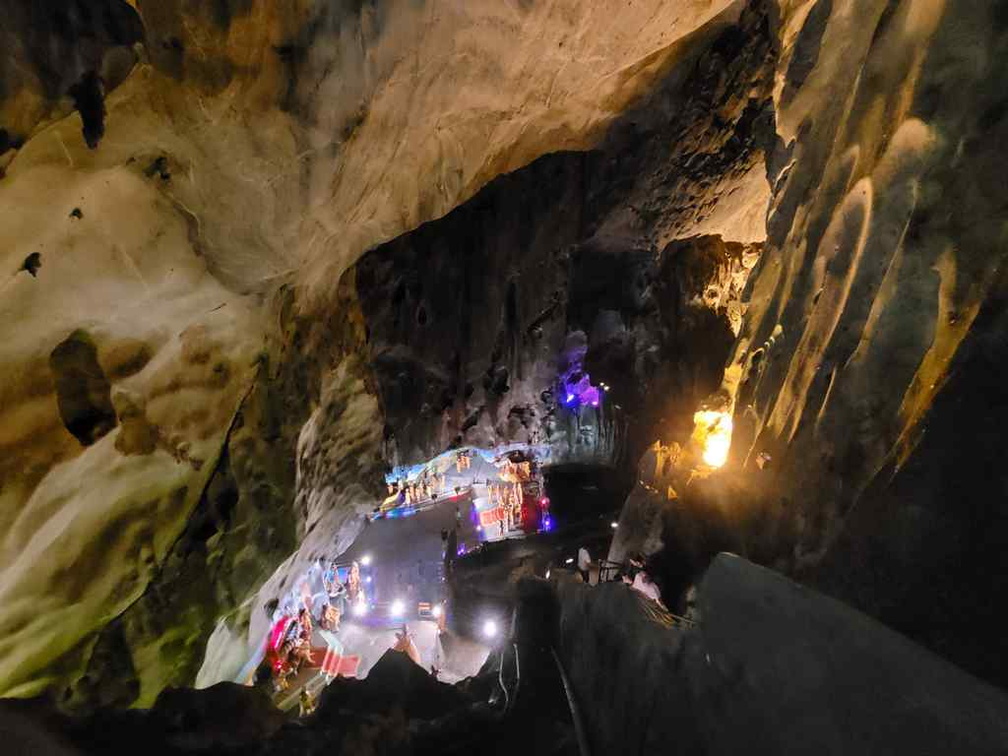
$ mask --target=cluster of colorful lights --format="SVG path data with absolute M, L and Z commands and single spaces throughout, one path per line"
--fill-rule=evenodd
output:
M 562 361 L 563 369 L 558 378 L 558 395 L 561 405 L 571 410 L 576 410 L 582 407 L 598 408 L 601 404 L 603 395 L 609 388 L 604 382 L 593 385 L 589 373 L 583 368 L 588 349 L 584 334 L 580 334 L 581 339 L 571 338 L 563 353 Z
M 551 516 L 547 513 L 542 516 L 540 531 L 543 532 L 551 532 L 553 528 L 553 522 Z
M 592 385 L 589 374 L 575 370 L 571 375 L 562 376 L 561 381 L 561 396 L 563 405 L 570 409 L 576 409 L 584 406 L 599 407 L 603 396 L 609 387 L 603 383 L 597 386 Z

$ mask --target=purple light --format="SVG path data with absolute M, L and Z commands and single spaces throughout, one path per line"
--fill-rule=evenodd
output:
M 465 554 L 466 553 L 466 549 L 464 544 L 460 544 L 457 549 L 457 556 L 461 556 Z
M 577 352 L 568 356 L 567 369 L 561 374 L 559 382 L 560 395 L 564 398 L 561 404 L 573 410 L 579 407 L 588 405 L 599 408 L 602 398 L 605 384 L 593 385 L 589 375 L 583 369 L 584 352 Z

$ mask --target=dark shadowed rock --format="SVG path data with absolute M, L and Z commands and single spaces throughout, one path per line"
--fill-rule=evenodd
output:
M 408 719 L 434 719 L 470 702 L 469 698 L 453 686 L 439 682 L 402 652 L 389 650 L 377 661 L 364 680 L 338 679 L 326 689 L 322 696 L 316 717 L 322 720 L 345 711 L 386 713 L 399 708 Z

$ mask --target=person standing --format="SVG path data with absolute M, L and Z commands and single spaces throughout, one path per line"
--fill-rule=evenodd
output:
M 446 535 L 444 559 L 444 571 L 446 576 L 451 574 L 454 561 L 457 556 L 458 543 L 457 528 L 452 528 Z
M 641 570 L 634 576 L 631 587 L 653 601 L 662 604 L 660 590 L 647 573 Z
M 577 567 L 584 583 L 589 585 L 590 581 L 590 574 L 591 558 L 587 549 L 583 546 L 579 548 L 577 559 Z

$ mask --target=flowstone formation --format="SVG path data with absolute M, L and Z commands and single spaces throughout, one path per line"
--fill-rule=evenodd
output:
M 762 561 L 814 582 L 989 679 L 1006 681 L 1004 639 L 995 629 L 995 608 L 1004 596 L 1000 555 L 1008 535 L 1003 516 L 994 505 L 1004 488 L 999 438 L 1004 422 L 1004 391 L 991 385 L 989 365 L 1004 356 L 1004 181 L 997 167 L 1007 127 L 1005 91 L 994 83 L 1003 78 L 1008 29 L 1004 3 L 938 2 L 818 2 L 797 4 L 781 19 L 788 52 L 782 56 L 776 100 L 778 143 L 769 161 L 774 192 L 768 219 L 768 248 L 753 284 L 751 302 L 729 374 L 738 374 L 732 454 L 741 472 L 733 480 L 751 493 L 726 488 L 711 494 L 743 524 L 739 540 Z

